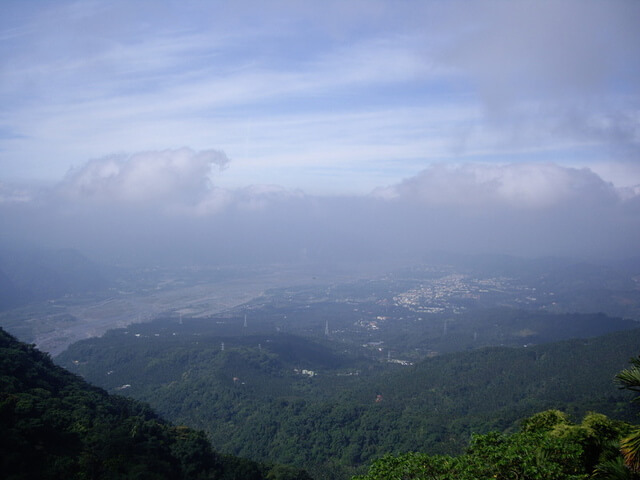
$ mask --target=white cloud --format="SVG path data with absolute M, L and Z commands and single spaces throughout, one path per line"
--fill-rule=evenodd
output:
M 291 191 L 276 185 L 258 184 L 232 189 L 218 187 L 212 180 L 215 170 L 223 171 L 230 162 L 225 153 L 219 150 L 205 150 L 197 152 L 189 148 L 171 150 L 139 152 L 129 155 L 114 156 L 91 160 L 76 168 L 71 169 L 66 176 L 53 190 L 53 194 L 63 201 L 62 209 L 111 210 L 119 211 L 123 214 L 128 211 L 150 210 L 176 217 L 207 217 L 227 210 L 242 211 L 262 211 L 279 202 L 304 197 L 302 191 Z
M 367 196 L 311 196 L 274 185 L 258 184 L 231 189 L 220 187 L 210 180 L 213 169 L 227 165 L 227 158 L 218 151 L 181 149 L 133 154 L 127 157 L 96 159 L 71 171 L 54 189 L 28 199 L 11 194 L 21 190 L 0 187 L 0 221 L 5 227 L 2 235 L 10 240 L 35 239 L 58 246 L 72 246 L 99 256 L 148 262 L 169 261 L 236 263 L 249 262 L 298 261 L 303 251 L 307 260 L 332 261 L 374 260 L 381 258 L 416 258 L 433 249 L 472 253 L 482 252 L 524 255 L 635 255 L 640 237 L 640 188 L 618 189 L 588 169 L 547 164 L 434 165 L 415 176 Z
M 640 14 L 640 3 L 626 0 L 598 1 L 565 0 L 561 1 L 534 1 L 465 3 L 466 8 L 453 11 L 445 24 L 458 33 L 449 38 L 448 45 L 438 53 L 438 60 L 454 69 L 476 87 L 489 120 L 500 124 L 511 137 L 519 135 L 521 140 L 537 136 L 580 139 L 633 151 L 636 156 L 640 149 L 640 139 L 637 115 L 640 104 L 638 85 L 640 81 L 640 30 L 637 25 Z
M 414 177 L 393 186 L 374 190 L 374 196 L 389 199 L 402 199 L 419 202 L 428 207 L 453 206 L 474 210 L 499 208 L 532 209 L 548 209 L 562 207 L 569 204 L 581 204 L 582 208 L 587 208 L 615 203 L 620 200 L 620 194 L 612 184 L 606 182 L 587 168 L 580 169 L 564 167 L 553 164 L 528 164 L 493 165 L 487 164 L 468 164 L 456 166 L 449 166 L 442 164 L 432 166 Z
M 208 150 L 196 152 L 188 148 L 183 149 L 136 153 L 130 156 L 118 156 L 92 160 L 80 167 L 71 170 L 58 187 L 58 192 L 65 197 L 74 201 L 95 201 L 101 203 L 113 202 L 145 206 L 154 206 L 196 205 L 210 193 L 210 176 L 213 167 L 220 169 L 225 168 L 229 161 L 224 152 L 216 150 Z

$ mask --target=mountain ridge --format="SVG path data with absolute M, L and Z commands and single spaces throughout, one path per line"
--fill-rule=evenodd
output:
M 110 395 L 102 389 L 88 384 L 77 376 L 54 364 L 48 355 L 38 351 L 34 346 L 21 343 L 0 328 L 0 423 L 4 434 L 0 437 L 1 465 L 4 478 L 15 480 L 35 478 L 50 479 L 66 478 L 123 479 L 250 479 L 311 480 L 306 473 L 290 467 L 262 464 L 219 454 L 213 450 L 203 433 L 183 426 L 173 426 L 162 419 L 145 404 L 124 397 Z

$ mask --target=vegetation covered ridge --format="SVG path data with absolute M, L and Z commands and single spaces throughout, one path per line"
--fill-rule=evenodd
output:
M 602 414 L 588 413 L 579 424 L 572 423 L 566 414 L 558 410 L 547 410 L 523 420 L 520 431 L 509 435 L 493 431 L 483 435 L 474 435 L 466 452 L 457 456 L 408 453 L 396 456 L 388 455 L 374 462 L 366 475 L 356 476 L 352 480 L 467 480 L 486 479 L 575 480 L 598 479 L 637 480 L 640 476 L 640 426 L 634 426 L 625 422 L 613 420 Z M 631 359 L 632 367 L 624 370 L 617 375 L 616 379 L 622 387 L 636 392 L 640 392 L 640 357 Z M 640 395 L 633 400 L 640 400 Z
M 0 328 L 0 470 L 4 479 L 172 479 L 211 479 L 230 480 L 251 479 L 310 480 L 305 472 L 286 466 L 261 464 L 215 452 L 204 433 L 182 426 L 174 426 L 164 421 L 145 404 L 134 400 L 112 395 L 101 389 L 90 385 L 75 375 L 52 363 L 48 355 L 37 350 L 34 346 L 21 343 Z
M 289 334 L 232 336 L 196 330 L 185 320 L 184 325 L 157 323 L 133 325 L 122 331 L 113 331 L 103 337 L 76 343 L 56 360 L 102 387 L 146 401 L 172 421 L 203 429 L 219 450 L 260 461 L 275 461 L 305 468 L 316 478 L 348 478 L 384 454 L 417 451 L 453 455 L 464 452 L 471 434 L 515 430 L 521 419 L 547 409 L 562 409 L 575 419 L 595 410 L 618 420 L 633 420 L 626 396 L 612 387 L 612 379 L 636 352 L 640 341 L 639 329 L 588 339 L 579 339 L 522 348 L 494 347 L 443 355 L 406 366 L 343 354 L 327 344 Z

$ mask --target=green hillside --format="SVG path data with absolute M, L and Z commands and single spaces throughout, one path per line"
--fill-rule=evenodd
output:
M 0 329 L 0 470 L 4 479 L 256 479 L 309 479 L 308 475 L 295 469 L 279 465 L 269 466 L 216 453 L 203 433 L 183 426 L 174 426 L 164 421 L 154 413 L 148 405 L 123 397 L 110 395 L 102 389 L 89 385 L 78 377 L 52 363 L 49 357 L 30 346 L 18 341 Z
M 516 430 L 520 420 L 544 409 L 559 408 L 578 418 L 594 410 L 618 419 L 633 419 L 626 393 L 615 389 L 612 379 L 636 353 L 640 344 L 640 330 L 630 330 L 601 337 L 519 348 L 493 347 L 438 356 L 409 366 L 381 362 L 341 352 L 340 345 L 287 335 L 225 336 L 193 332 L 184 321 L 187 334 L 181 335 L 180 325 L 159 322 L 113 331 L 101 338 L 76 343 L 57 360 L 102 387 L 146 401 L 170 420 L 204 430 L 218 450 L 262 461 L 275 461 L 305 467 L 317 478 L 343 478 L 360 471 L 369 462 L 388 453 L 419 451 L 454 455 L 464 451 L 472 433 Z
M 475 434 L 464 454 L 453 456 L 411 452 L 400 455 L 388 455 L 372 463 L 367 474 L 351 480 L 382 480 L 395 479 L 428 480 L 525 479 L 536 480 L 585 480 L 590 479 L 615 480 L 638 480 L 640 476 L 640 426 L 610 419 L 604 415 L 592 412 L 586 415 L 580 424 L 573 423 L 566 414 L 558 410 L 548 410 L 524 419 L 518 432 L 509 434 L 494 432 L 482 435 Z M 616 374 L 616 382 L 620 387 L 636 394 L 633 402 L 640 401 L 640 356 L 630 359 L 631 366 Z
M 439 455 L 412 452 L 397 456 L 388 455 L 374 462 L 366 475 L 356 477 L 352 480 L 387 480 L 391 479 L 434 480 L 523 479 L 534 480 L 576 480 L 599 479 L 636 480 L 640 477 L 628 468 L 620 451 L 621 441 L 634 432 L 634 427 L 624 422 L 612 420 L 601 414 L 591 412 L 578 424 L 571 422 L 563 412 L 556 410 L 549 410 L 525 419 L 521 431 L 507 435 L 496 432 L 473 436 L 465 453 L 457 456 Z

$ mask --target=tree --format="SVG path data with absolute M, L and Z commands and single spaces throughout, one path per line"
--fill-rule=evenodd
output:
M 640 427 L 634 429 L 630 435 L 621 440 L 621 451 L 624 457 L 626 465 L 635 472 L 640 473 Z M 640 357 L 630 359 L 631 367 L 620 372 L 616 377 L 616 379 L 622 388 L 640 393 Z M 640 394 L 632 401 L 640 403 Z

